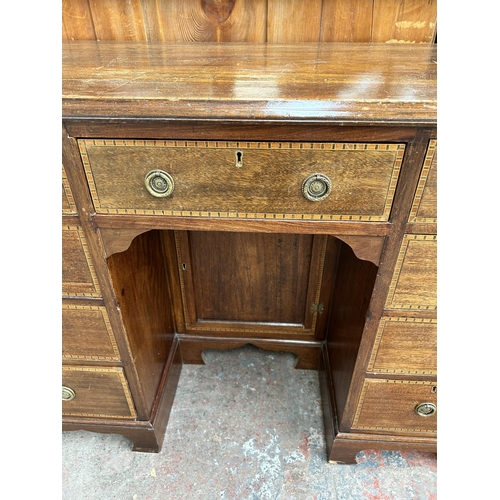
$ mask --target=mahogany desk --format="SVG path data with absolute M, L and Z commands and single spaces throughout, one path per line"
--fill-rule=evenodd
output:
M 329 461 L 354 464 L 356 452 L 366 448 L 436 450 L 436 148 L 436 46 L 425 44 L 159 44 L 104 42 L 75 42 L 63 46 L 63 428 L 120 433 L 133 439 L 134 450 L 157 452 L 161 449 L 182 363 L 202 363 L 202 350 L 209 348 L 233 348 L 249 343 L 265 349 L 297 354 L 297 368 L 319 370 Z

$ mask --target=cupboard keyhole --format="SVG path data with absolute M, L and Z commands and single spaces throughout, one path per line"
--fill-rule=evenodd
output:
M 243 166 L 243 152 L 240 150 L 239 150 L 235 152 L 236 158 L 236 167 L 240 168 L 241 167 Z

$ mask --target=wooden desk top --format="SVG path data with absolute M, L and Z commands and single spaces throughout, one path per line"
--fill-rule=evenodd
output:
M 176 43 L 68 42 L 63 44 L 63 118 L 68 119 L 119 119 L 124 120 L 155 119 L 296 122 L 331 123 L 351 125 L 435 125 L 437 118 L 437 46 L 429 44 L 310 43 L 281 45 L 237 43 Z

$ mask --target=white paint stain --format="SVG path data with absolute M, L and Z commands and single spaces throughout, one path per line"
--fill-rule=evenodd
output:
M 307 435 L 308 446 L 312 448 L 321 449 L 325 447 L 325 442 L 323 433 L 319 431 L 320 430 L 314 428 L 310 428 L 308 436 Z
M 414 41 L 408 41 L 404 40 L 390 39 L 391 40 L 387 40 L 386 43 L 417 43 Z
M 401 22 L 396 22 L 396 26 L 399 28 L 405 29 L 416 28 L 423 28 L 428 24 L 424 21 L 399 21 Z
M 306 458 L 301 452 L 294 450 L 287 456 L 282 459 L 286 463 L 293 463 L 299 461 L 303 462 L 307 459 Z
M 244 443 L 242 447 L 245 457 L 251 457 L 256 459 L 258 464 L 259 472 L 254 478 L 253 484 L 250 486 L 254 489 L 254 483 L 256 487 L 256 493 L 259 499 L 265 500 L 274 498 L 275 494 L 275 482 L 283 473 L 283 467 L 280 456 L 281 450 L 278 441 L 278 436 L 274 434 L 268 434 L 269 440 L 260 450 L 256 444 L 256 438 L 253 438 Z

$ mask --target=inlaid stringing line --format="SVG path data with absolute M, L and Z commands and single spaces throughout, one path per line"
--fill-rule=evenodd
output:
M 311 149 L 352 150 L 400 151 L 404 153 L 405 144 L 394 144 L 352 143 L 320 142 L 277 142 L 259 141 L 255 142 L 229 141 L 190 141 L 168 140 L 130 140 L 108 139 L 99 140 L 97 139 L 81 139 L 77 141 L 80 145 L 80 151 L 85 150 L 85 146 L 106 147 L 110 146 L 121 147 L 142 147 L 146 146 L 155 147 L 191 148 L 244 149 L 301 149 L 306 150 Z
M 380 320 L 373 347 L 372 353 L 368 364 L 367 371 L 372 371 L 375 363 L 382 337 L 385 324 L 388 319 L 384 317 Z
M 135 418 L 137 416 L 134 405 L 132 400 L 127 381 L 126 382 L 125 376 L 123 370 L 120 370 L 118 373 L 124 392 L 126 400 L 128 404 L 131 415 L 131 416 Z
M 87 243 L 85 237 L 81 228 L 79 228 L 78 233 L 80 240 L 84 253 L 89 269 L 93 283 L 95 288 L 96 294 L 101 295 L 101 291 L 100 288 L 95 271 L 91 258 Z
M 100 204 L 98 195 L 89 161 L 87 152 L 86 147 L 87 144 L 93 145 L 97 145 L 95 141 L 85 140 L 78 140 L 79 145 L 83 164 L 91 196 L 96 212 L 100 210 Z M 130 142 L 128 141 L 122 141 L 125 142 Z
M 396 154 L 396 160 L 395 160 L 391 177 L 386 195 L 386 200 L 382 218 L 381 220 L 388 220 L 392 206 L 393 201 L 398 179 L 404 155 L 405 145 L 398 145 L 398 150 Z
M 140 215 L 159 215 L 193 217 L 216 217 L 254 219 L 252 218 L 279 219 L 319 220 L 332 221 L 346 220 L 353 221 L 371 221 L 384 222 L 388 219 L 384 216 L 362 215 L 357 216 L 349 215 L 314 214 L 292 213 L 279 214 L 273 213 L 266 213 L 258 214 L 246 212 L 196 211 L 162 210 L 164 209 L 153 210 L 149 209 L 133 209 L 135 214 Z M 97 213 L 123 215 L 129 214 L 132 209 L 101 209 L 97 210 L 98 203 L 95 203 Z
M 68 182 L 65 170 L 64 165 L 62 165 L 62 183 L 67 200 L 69 205 L 69 209 L 63 209 L 63 213 L 73 214 L 77 213 L 76 205 Z
M 366 379 L 363 384 L 362 390 L 359 398 L 354 418 L 352 426 L 356 428 L 357 425 L 364 401 L 368 387 Z
M 437 140 L 430 140 L 421 174 L 416 191 L 412 207 L 410 213 L 408 221 L 415 223 L 435 223 L 437 218 L 418 218 L 416 215 L 420 206 L 421 200 L 434 158 L 437 151 Z

